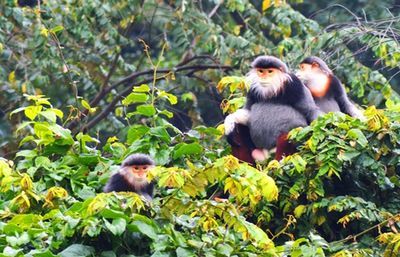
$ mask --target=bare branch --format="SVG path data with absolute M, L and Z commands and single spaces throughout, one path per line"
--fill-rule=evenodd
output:
M 92 119 L 85 125 L 83 126 L 82 130 L 85 131 L 91 128 L 106 117 L 113 110 L 115 106 L 120 100 L 131 92 L 132 88 L 129 86 L 124 89 L 116 96 L 114 98 L 99 114 Z M 231 66 L 219 65 L 193 65 L 191 66 L 186 66 L 178 67 L 174 69 L 158 69 L 156 74 L 167 74 L 173 72 L 188 71 L 188 70 L 192 73 L 198 71 L 211 69 L 230 70 L 235 68 Z M 136 72 L 130 75 L 118 82 L 112 86 L 107 88 L 106 91 L 110 91 L 117 86 L 128 82 L 135 79 L 140 76 L 152 74 L 155 71 L 152 69 L 150 70 L 140 72 Z M 138 85 L 151 82 L 154 78 L 150 78 L 141 81 L 135 84 Z M 162 80 L 166 78 L 166 76 L 156 77 L 156 81 Z

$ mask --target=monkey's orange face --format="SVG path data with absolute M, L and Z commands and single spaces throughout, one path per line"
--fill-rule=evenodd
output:
M 300 65 L 300 70 L 304 72 L 307 72 L 314 71 L 314 72 L 319 70 L 319 67 L 316 65 L 309 64 L 303 63 L 301 64 Z
M 269 80 L 267 79 L 272 79 L 276 76 L 277 76 L 282 72 L 278 69 L 274 68 L 257 68 L 256 71 L 259 78 Z
M 250 83 L 251 87 L 256 91 L 258 95 L 268 98 L 276 96 L 283 89 L 285 84 L 287 80 L 290 80 L 290 75 L 277 68 L 254 68 L 247 74 L 247 78 Z
M 329 78 L 326 73 L 323 72 L 320 67 L 319 64 L 315 63 L 309 64 L 303 63 L 301 64 L 300 65 L 300 69 L 296 74 L 310 90 L 313 96 L 316 97 L 323 97 L 326 93 L 329 88 Z
M 147 175 L 147 174 L 150 170 L 150 169 L 154 167 L 155 166 L 149 165 L 132 165 L 131 167 L 130 165 L 130 170 L 134 176 L 135 177 L 139 179 L 145 179 Z

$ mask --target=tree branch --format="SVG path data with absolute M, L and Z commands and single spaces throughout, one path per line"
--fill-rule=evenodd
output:
M 103 110 L 96 116 L 92 119 L 84 126 L 82 128 L 83 131 L 86 131 L 95 126 L 99 122 L 108 116 L 109 113 L 113 110 L 115 106 L 122 98 L 130 93 L 132 89 L 131 87 L 126 87 L 108 104 L 104 110 Z M 158 69 L 157 74 L 161 73 L 162 74 L 166 74 L 172 72 L 177 72 L 190 70 L 192 73 L 198 71 L 212 69 L 230 70 L 235 68 L 231 66 L 219 65 L 194 65 L 188 66 L 178 67 L 174 69 Z M 149 70 L 140 72 L 136 72 L 126 77 L 112 86 L 107 88 L 106 92 L 110 92 L 112 88 L 114 88 L 138 77 L 144 75 L 152 74 L 155 71 L 153 69 Z M 151 82 L 154 78 L 149 78 L 135 84 L 138 85 Z M 163 77 L 156 78 L 157 81 L 165 79 L 165 76 L 161 76 Z

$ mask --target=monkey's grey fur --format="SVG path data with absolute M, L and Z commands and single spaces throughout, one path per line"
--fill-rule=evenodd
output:
M 251 106 L 251 114 L 249 120 L 249 126 L 251 138 L 257 148 L 270 149 L 274 147 L 277 139 L 281 134 L 286 133 L 297 127 L 304 127 L 308 125 L 307 121 L 304 115 L 290 105 L 278 103 L 272 103 L 265 102 L 261 103 L 256 103 Z

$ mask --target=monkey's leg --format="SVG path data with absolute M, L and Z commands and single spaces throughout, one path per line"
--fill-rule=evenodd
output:
M 276 145 L 276 150 L 275 159 L 279 161 L 280 160 L 284 157 L 292 154 L 296 152 L 296 146 L 288 141 L 288 133 L 283 133 L 278 137 Z
M 252 141 L 251 141 L 249 129 L 246 125 L 236 124 L 236 128 L 234 130 L 231 134 L 231 140 L 227 141 L 231 144 L 232 154 L 234 156 L 240 160 L 249 163 L 250 165 L 254 165 L 255 164 L 254 160 L 252 156 L 252 152 L 255 147 Z M 231 142 L 233 141 L 234 143 Z

